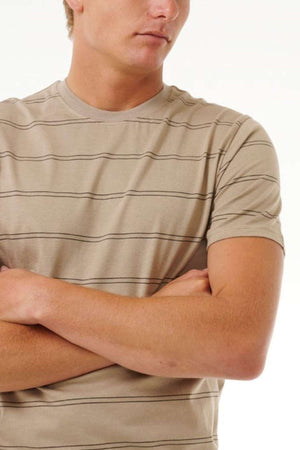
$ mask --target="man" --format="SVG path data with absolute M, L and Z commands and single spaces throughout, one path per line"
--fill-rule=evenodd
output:
M 162 82 L 163 63 L 189 15 L 189 0 L 66 0 L 65 5 L 73 48 L 72 64 L 67 78 L 23 99 L 6 99 L 0 103 L 0 131 L 2 147 L 1 178 L 1 230 L 0 255 L 3 266 L 0 276 L 1 362 L 0 384 L 1 410 L 0 447 L 31 448 L 121 448 L 151 447 L 188 449 L 192 445 L 205 450 L 218 449 L 217 427 L 219 398 L 226 378 L 248 380 L 258 377 L 263 371 L 277 311 L 283 266 L 284 246 L 279 217 L 281 206 L 278 160 L 272 141 L 262 126 L 249 116 L 223 106 L 193 97 L 187 92 Z

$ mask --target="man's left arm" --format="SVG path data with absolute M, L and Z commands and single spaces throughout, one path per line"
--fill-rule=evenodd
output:
M 278 243 L 270 239 L 258 237 L 233 237 L 214 242 L 208 249 L 208 272 L 212 295 L 156 297 L 145 297 L 139 298 L 117 295 L 57 280 L 51 279 L 51 288 L 40 304 L 36 319 L 39 323 L 71 342 L 107 358 L 126 368 L 150 375 L 189 378 L 212 377 L 235 379 L 253 379 L 260 375 L 264 366 L 273 329 L 280 293 L 283 264 L 283 251 Z

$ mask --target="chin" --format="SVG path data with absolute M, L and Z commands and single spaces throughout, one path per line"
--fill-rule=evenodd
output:
M 164 59 L 160 57 L 161 58 L 157 58 L 145 57 L 143 58 L 137 59 L 133 61 L 132 59 L 131 63 L 129 63 L 130 67 L 134 68 L 134 67 L 138 70 L 140 70 L 146 72 L 151 72 L 159 70 L 162 65 L 163 65 Z

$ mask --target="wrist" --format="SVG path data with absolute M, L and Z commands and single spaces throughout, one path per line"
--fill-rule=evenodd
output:
M 37 324 L 43 325 L 44 319 L 49 315 L 51 311 L 55 306 L 55 301 L 60 299 L 60 293 L 61 285 L 62 281 L 50 277 L 42 276 L 36 286 L 35 293 L 35 299 L 34 304 L 32 308 L 32 313 Z

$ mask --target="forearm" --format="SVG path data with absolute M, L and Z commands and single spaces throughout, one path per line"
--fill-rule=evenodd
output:
M 101 356 L 68 341 L 40 325 L 30 326 L 7 322 L 0 321 L 0 359 L 1 363 L 0 368 L 0 392 L 6 392 L 38 387 L 68 379 L 115 364 L 111 361 Z
M 230 311 L 230 305 L 221 299 L 208 295 L 181 297 L 151 297 L 139 298 L 120 296 L 106 292 L 71 284 L 55 279 L 56 287 L 52 286 L 47 299 L 45 294 L 36 318 L 37 322 L 68 340 L 103 356 L 114 360 L 117 364 L 138 372 L 158 376 L 191 378 L 212 377 L 242 379 L 240 368 L 241 356 L 244 351 L 237 334 L 238 320 Z M 249 354 L 245 354 L 246 360 Z

